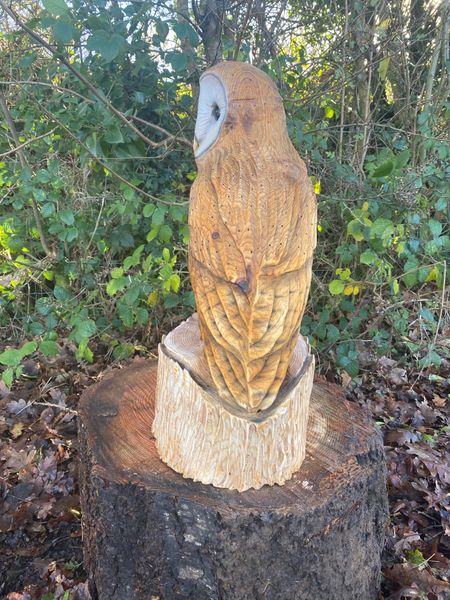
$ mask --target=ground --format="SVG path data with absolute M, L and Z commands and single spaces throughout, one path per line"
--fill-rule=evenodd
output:
M 56 358 L 44 361 L 31 359 L 25 364 L 24 375 L 10 391 L 0 382 L 0 481 L 2 501 L 0 505 L 0 597 L 9 600 L 89 600 L 82 560 L 80 517 L 77 476 L 77 405 L 80 394 L 85 387 L 97 381 L 111 368 L 123 368 L 125 362 L 108 365 L 100 358 L 93 364 L 80 367 L 74 359 L 73 349 L 67 344 Z M 357 384 L 343 379 L 348 398 L 367 408 L 384 432 L 391 519 L 383 561 L 384 578 L 381 599 L 420 598 L 430 600 L 450 600 L 450 409 L 450 365 L 446 362 L 440 369 L 404 370 L 394 361 L 384 357 L 366 365 L 366 370 Z M 103 355 L 99 348 L 96 357 Z

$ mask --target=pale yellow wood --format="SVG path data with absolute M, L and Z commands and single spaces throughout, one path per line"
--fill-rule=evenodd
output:
M 159 348 L 155 417 L 153 429 L 160 458 L 173 469 L 187 478 L 216 486 L 241 491 L 266 485 L 283 484 L 299 469 L 305 456 L 306 430 L 314 370 L 314 360 L 303 337 L 298 338 L 286 379 L 273 406 L 257 413 L 250 413 L 235 403 L 220 397 L 215 391 L 204 356 L 196 317 L 181 324 L 164 339 Z
M 190 236 L 189 251 L 189 269 L 199 315 L 199 322 L 208 368 L 217 393 L 224 399 L 252 412 L 268 408 L 275 402 L 286 375 L 297 340 L 310 286 L 313 249 L 316 243 L 316 203 L 312 185 L 303 162 L 289 140 L 281 97 L 271 79 L 255 67 L 241 63 L 225 62 L 205 72 L 219 78 L 226 91 L 228 105 L 225 120 L 217 140 L 197 161 L 198 175 L 192 187 L 189 217 Z

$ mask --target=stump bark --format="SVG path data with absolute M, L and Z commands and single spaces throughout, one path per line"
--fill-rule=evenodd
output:
M 300 470 L 283 486 L 268 486 L 240 493 L 184 479 L 159 459 L 151 432 L 154 410 L 157 362 L 142 361 L 110 375 L 83 395 L 80 405 L 80 431 L 81 490 L 85 560 L 93 597 L 105 600 L 376 600 L 380 579 L 380 556 L 383 546 L 387 511 L 383 449 L 379 434 L 365 412 L 343 398 L 340 388 L 319 380 L 314 384 L 311 398 L 305 459 Z

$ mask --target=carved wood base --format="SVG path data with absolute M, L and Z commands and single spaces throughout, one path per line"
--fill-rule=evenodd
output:
M 160 458 L 177 472 L 188 478 L 218 487 L 242 491 L 252 488 L 258 489 L 264 485 L 283 484 L 299 469 L 305 457 L 306 431 L 314 372 L 314 360 L 304 339 L 300 337 L 291 364 L 287 380 L 273 406 L 263 411 L 250 413 L 236 405 L 224 402 L 215 392 L 204 360 L 196 318 L 192 317 L 168 334 L 159 348 L 156 412 L 153 429 Z

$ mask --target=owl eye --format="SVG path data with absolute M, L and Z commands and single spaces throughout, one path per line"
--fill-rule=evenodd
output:
M 196 119 L 195 132 L 196 146 L 194 151 L 196 159 L 203 154 L 211 147 L 218 138 L 227 112 L 227 98 L 225 89 L 223 83 L 215 75 L 206 73 L 200 80 L 200 93 L 198 102 L 197 121 Z

